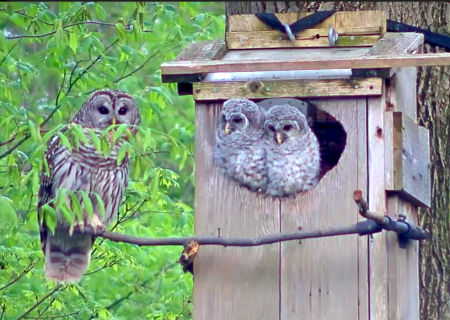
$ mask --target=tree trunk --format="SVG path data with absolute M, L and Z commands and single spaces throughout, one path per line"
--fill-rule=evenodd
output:
M 450 265 L 448 261 L 450 248 L 449 201 L 450 147 L 448 138 L 450 131 L 450 112 L 449 103 L 450 97 L 449 66 L 443 67 L 419 67 L 417 84 L 418 96 L 418 109 L 419 123 L 429 129 L 431 150 L 432 206 L 431 210 L 422 210 L 419 217 L 421 225 L 432 233 L 432 240 L 421 243 L 420 252 L 421 257 L 420 262 L 421 286 L 420 291 L 421 311 L 421 320 L 433 320 L 450 319 L 450 287 L 448 283 L 450 275 Z M 348 11 L 367 10 L 384 10 L 389 19 L 443 34 L 450 34 L 450 3 L 427 2 L 226 2 L 226 14 L 253 14 L 261 12 L 270 12 L 275 13 L 326 10 Z M 446 52 L 441 48 L 425 44 L 425 53 Z

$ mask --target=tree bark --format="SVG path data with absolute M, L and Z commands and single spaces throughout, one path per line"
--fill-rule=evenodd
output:
M 420 252 L 420 275 L 421 279 L 420 298 L 421 304 L 420 311 L 422 320 L 433 320 L 450 319 L 450 264 L 448 260 L 450 248 L 449 202 L 450 176 L 450 146 L 448 137 L 450 133 L 450 110 L 449 106 L 450 96 L 450 67 L 419 67 L 417 81 L 418 105 L 418 122 L 430 130 L 431 158 L 432 198 L 432 208 L 428 210 L 421 210 L 419 217 L 421 225 L 432 233 L 432 239 L 421 243 Z M 360 10 L 384 10 L 388 19 L 444 34 L 450 35 L 450 3 L 426 2 L 226 2 L 226 16 L 236 14 L 253 14 L 263 12 L 277 13 L 306 11 L 313 12 L 320 10 L 355 11 Z M 446 52 L 443 48 L 425 44 L 424 48 L 427 53 Z

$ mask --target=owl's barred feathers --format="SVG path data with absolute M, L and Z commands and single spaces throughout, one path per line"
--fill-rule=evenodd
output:
M 271 107 L 266 114 L 265 127 L 265 137 L 264 141 L 267 155 L 267 164 L 269 180 L 267 191 L 268 194 L 277 197 L 289 196 L 305 192 L 315 187 L 319 181 L 320 171 L 320 147 L 317 138 L 310 128 L 304 114 L 296 108 L 286 105 Z M 279 134 L 284 140 L 281 144 L 276 142 L 273 134 Z M 276 130 L 273 132 L 269 129 Z
M 246 99 L 232 99 L 225 102 L 218 120 L 214 149 L 214 161 L 222 170 L 227 175 L 249 189 L 256 192 L 264 192 L 267 184 L 267 177 L 265 161 L 265 151 L 260 143 L 263 135 L 263 130 L 264 112 L 260 107 L 251 101 Z M 229 129 L 229 133 L 227 133 L 227 125 Z
M 49 167 L 49 176 L 44 169 L 41 176 L 41 184 L 39 192 L 38 212 L 40 216 L 41 207 L 56 197 L 59 190 L 63 188 L 74 191 L 84 191 L 88 193 L 94 209 L 94 217 L 89 217 L 84 212 L 83 221 L 77 221 L 79 228 L 83 225 L 85 229 L 102 229 L 108 226 L 116 216 L 124 195 L 129 168 L 129 160 L 127 156 L 118 166 L 117 161 L 117 155 L 123 141 L 118 139 L 107 159 L 92 146 L 87 127 L 95 130 L 100 139 L 101 132 L 114 122 L 118 124 L 124 123 L 132 125 L 140 125 L 139 111 L 132 97 L 123 92 L 114 90 L 101 90 L 94 93 L 83 105 L 72 121 L 81 125 L 90 144 L 84 144 L 80 141 L 79 149 L 73 147 L 71 151 L 61 144 L 59 136 L 55 135 L 50 139 L 45 156 Z M 62 215 L 58 213 L 56 229 L 54 235 L 48 229 L 44 220 L 40 226 L 40 234 L 42 247 L 45 257 L 45 274 L 47 278 L 60 282 L 71 282 L 78 281 L 84 274 L 89 264 L 91 249 L 96 237 L 80 233 L 69 234 L 69 223 L 65 221 Z M 99 195 L 103 202 L 105 208 L 106 216 L 102 217 L 95 193 Z M 81 196 L 77 199 L 83 204 Z M 67 200 L 71 205 L 71 200 L 69 196 Z M 53 203 L 48 204 L 53 207 Z
M 277 197 L 290 196 L 305 192 L 315 187 L 318 183 L 320 172 L 320 148 L 317 138 L 311 130 L 304 114 L 298 109 L 288 105 L 274 106 L 266 111 L 248 99 L 231 99 L 224 102 L 218 123 L 214 148 L 214 160 L 223 173 L 253 191 Z M 236 117 L 243 120 L 235 122 Z

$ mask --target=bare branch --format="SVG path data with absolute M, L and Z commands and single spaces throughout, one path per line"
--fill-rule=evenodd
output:
M 224 238 L 212 236 L 208 236 L 171 238 L 157 238 L 153 239 L 147 238 L 142 238 L 106 231 L 97 236 L 108 239 L 112 241 L 133 244 L 140 246 L 183 246 L 192 241 L 196 241 L 200 245 L 218 245 L 226 247 L 230 246 L 241 247 L 248 247 L 265 245 L 288 241 L 315 238 L 329 237 L 342 235 L 357 234 L 368 234 L 381 231 L 376 226 L 375 221 L 367 220 L 374 223 L 366 223 L 367 221 L 360 222 L 352 226 L 346 227 L 331 228 L 324 231 L 320 230 L 308 232 L 304 231 L 288 233 L 283 233 L 252 238 L 251 237 L 239 238 Z
M 15 320 L 20 320 L 24 318 L 31 312 L 35 309 L 47 299 L 52 296 L 55 292 L 59 291 L 63 286 L 61 284 L 57 286 L 50 292 L 38 301 L 21 315 Z
M 0 288 L 0 292 L 1 291 L 5 289 L 16 282 L 20 280 L 20 279 L 31 271 L 37 263 L 39 261 L 32 261 L 21 273 L 21 274 L 11 281 L 5 285 Z
M 79 22 L 64 26 L 61 28 L 64 30 L 68 28 L 80 25 L 99 25 L 115 27 L 115 23 L 110 23 L 95 21 L 81 21 L 83 22 Z M 25 35 L 13 36 L 5 37 L 5 39 L 9 40 L 27 38 L 40 38 L 49 36 L 54 34 L 58 31 L 54 31 L 46 33 L 37 35 Z M 131 25 L 127 25 L 126 24 L 125 29 L 129 30 L 133 27 Z M 142 32 L 147 33 L 153 33 L 153 31 L 149 30 L 142 30 Z

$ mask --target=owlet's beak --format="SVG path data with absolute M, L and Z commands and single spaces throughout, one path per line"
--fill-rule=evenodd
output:
M 112 125 L 116 125 L 116 119 L 113 115 L 112 124 Z
M 231 132 L 231 127 L 230 122 L 227 121 L 225 125 L 225 128 L 224 129 L 226 134 L 229 135 Z
M 283 141 L 282 133 L 281 132 L 277 132 L 276 135 L 276 140 L 279 145 L 281 145 Z

